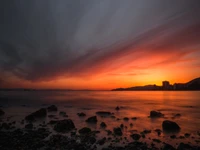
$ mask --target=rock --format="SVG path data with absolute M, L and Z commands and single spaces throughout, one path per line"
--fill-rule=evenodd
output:
M 81 134 L 87 134 L 91 132 L 91 129 L 87 127 L 85 127 L 83 128 L 78 131 L 80 135 Z
M 188 150 L 192 149 L 192 146 L 188 145 L 190 144 L 185 144 L 181 142 L 178 147 L 177 150 Z
M 176 135 L 171 135 L 170 138 L 175 139 L 176 137 Z
M 129 121 L 129 118 L 128 117 L 124 117 L 123 120 L 125 121 Z
M 186 138 L 190 137 L 191 134 L 187 133 L 184 134 L 184 135 Z
M 107 135 L 111 135 L 112 133 L 112 131 L 110 130 L 106 130 L 107 134 Z
M 163 146 L 163 150 L 177 150 L 172 146 L 170 145 L 165 143 L 164 148 Z
M 47 107 L 48 112 L 57 111 L 59 109 L 54 105 L 50 105 L 52 106 Z
M 177 113 L 179 114 L 175 114 L 174 117 L 181 117 L 181 114 Z
M 90 137 L 89 136 L 88 141 L 90 144 L 94 144 L 96 142 L 96 138 L 94 137 Z
M 156 111 L 151 111 L 150 113 L 150 117 L 153 118 L 165 117 L 163 116 L 165 115 L 160 112 Z
M 121 123 L 120 128 L 124 128 L 124 125 L 122 124 Z
M 29 115 L 25 117 L 25 120 L 32 121 L 36 120 L 37 118 L 41 118 L 46 117 L 47 113 L 46 109 L 44 108 L 39 109 L 38 111 L 34 112 Z
M 165 120 L 164 122 L 163 120 L 162 126 L 163 130 L 167 132 L 176 132 L 180 130 L 180 129 L 179 125 L 175 122 L 167 120 Z
M 69 116 L 65 114 L 67 113 L 63 111 L 61 111 L 60 110 L 59 115 L 63 117 L 67 117 Z
M 86 114 L 82 112 L 81 113 L 77 113 L 78 116 L 81 117 L 82 117 L 86 116 Z
M 111 112 L 103 111 L 99 111 L 95 113 L 100 116 L 109 116 L 113 114 Z
M 132 136 L 130 137 L 134 139 L 132 140 L 138 140 L 142 137 L 138 134 L 133 134 L 129 136 Z
M 162 142 L 158 139 L 153 139 L 152 138 L 153 142 L 160 143 Z
M 1 108 L 0 111 L 0 116 L 4 115 L 5 113 Z
M 139 118 L 135 117 L 130 118 L 133 120 L 137 120 Z
M 106 128 L 108 126 L 104 123 L 106 122 L 101 122 L 100 126 L 103 128 Z
M 34 124 L 30 123 L 26 125 L 25 126 L 26 129 L 31 129 L 29 130 L 33 129 L 33 125 Z
M 97 123 L 97 117 L 95 116 L 91 116 L 93 117 L 89 117 L 86 121 L 86 122 L 91 123 Z
M 97 141 L 97 144 L 102 145 L 106 142 L 106 137 L 103 138 Z
M 141 133 L 146 134 L 152 133 L 151 132 L 151 130 L 145 130 Z
M 117 106 L 115 109 L 115 110 L 119 111 L 121 109 Z
M 0 128 L 2 129 L 9 130 L 10 129 L 10 125 L 7 123 L 3 123 Z
M 72 120 L 68 119 L 64 119 L 66 120 L 61 120 L 57 121 L 57 122 L 54 127 L 54 130 L 58 132 L 66 132 L 71 130 L 75 128 L 75 126 Z
M 114 128 L 113 131 L 115 135 L 122 136 L 122 132 L 121 128 L 117 127 L 118 128 Z
M 130 127 L 133 127 L 133 123 L 130 123 Z

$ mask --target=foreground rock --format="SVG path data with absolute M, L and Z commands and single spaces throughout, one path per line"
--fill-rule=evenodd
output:
M 97 117 L 95 116 L 91 116 L 93 117 L 89 117 L 86 121 L 86 122 L 91 123 L 97 123 Z
M 134 140 L 138 140 L 142 137 L 138 134 L 133 134 L 131 135 L 130 135 L 133 139 Z
M 162 126 L 163 130 L 167 132 L 177 132 L 181 129 L 177 123 L 172 121 L 166 120 L 164 122 L 163 120 Z
M 4 115 L 6 113 L 4 111 L 0 109 L 0 116 Z
M 163 116 L 165 115 L 160 112 L 156 111 L 151 111 L 150 113 L 150 117 L 152 118 L 156 118 L 165 117 Z
M 104 123 L 106 122 L 101 122 L 100 126 L 103 128 L 106 128 L 108 126 Z
M 87 134 L 91 132 L 91 129 L 87 127 L 85 127 L 79 130 L 80 135 L 81 134 Z
M 113 131 L 115 135 L 122 136 L 122 132 L 121 128 L 117 127 L 119 128 L 114 128 Z
M 75 126 L 72 120 L 70 119 L 64 119 L 66 120 L 61 120 L 57 121 L 54 127 L 54 130 L 58 132 L 67 132 L 75 128 Z
M 34 112 L 29 115 L 25 117 L 25 120 L 30 121 L 34 121 L 38 118 L 41 118 L 46 117 L 47 113 L 46 109 L 44 108 L 39 109 L 38 111 Z
M 54 105 L 50 105 L 52 106 L 47 107 L 48 112 L 57 111 L 59 109 Z

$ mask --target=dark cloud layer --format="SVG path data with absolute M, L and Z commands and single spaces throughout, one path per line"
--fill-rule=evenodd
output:
M 142 49 L 146 48 L 146 57 L 153 53 L 158 53 L 162 54 L 169 53 L 175 53 L 178 55 L 190 53 L 191 48 L 196 46 L 199 47 L 200 35 L 200 4 L 199 0 L 172 0 L 166 1 L 154 0 L 150 1 L 144 0 L 85 0 L 28 0 L 14 0 L 10 1 L 6 0 L 0 1 L 0 73 L 5 74 L 7 73 L 28 80 L 49 80 L 61 76 L 78 76 L 87 72 L 97 70 L 101 70 L 103 65 L 109 66 L 112 62 L 116 62 L 122 58 L 131 55 L 131 60 L 127 59 L 123 61 L 126 63 L 145 56 L 138 53 Z M 168 62 L 174 59 L 178 59 L 173 56 Z

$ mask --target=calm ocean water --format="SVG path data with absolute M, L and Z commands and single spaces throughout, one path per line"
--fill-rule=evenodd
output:
M 195 138 L 199 138 L 196 131 L 200 131 L 200 91 L 19 91 L 5 92 L 0 91 L 0 104 L 2 108 L 6 113 L 7 117 L 10 116 L 12 120 L 21 120 L 28 114 L 40 108 L 45 107 L 51 104 L 55 104 L 59 109 L 59 111 L 65 111 L 71 120 L 72 119 L 78 129 L 85 126 L 88 126 L 95 130 L 102 130 L 100 137 L 104 137 L 106 133 L 100 128 L 99 124 L 103 121 L 109 126 L 106 128 L 111 130 L 123 123 L 128 128 L 123 131 L 125 136 L 129 137 L 132 132 L 140 132 L 146 129 L 154 130 L 157 129 L 162 129 L 162 121 L 168 119 L 176 122 L 180 125 L 181 131 L 175 135 L 180 136 L 189 133 L 191 134 L 190 138 L 181 140 L 184 141 L 193 143 Z M 116 118 L 103 118 L 98 116 L 98 121 L 97 125 L 88 125 L 85 121 L 87 117 L 94 116 L 96 112 L 101 110 L 113 112 Z M 155 132 L 150 133 L 145 140 L 148 144 L 148 136 L 151 138 L 155 137 L 172 144 L 176 143 L 169 137 L 167 133 L 162 133 L 159 138 Z M 151 119 L 148 117 L 151 110 L 157 110 L 163 113 L 166 117 L 157 119 Z M 77 116 L 77 112 L 83 112 L 87 115 L 84 119 Z M 123 121 L 124 117 L 132 118 L 133 117 L 139 117 L 135 120 Z M 177 113 L 181 113 L 181 117 L 175 118 L 172 117 Z M 119 111 L 115 110 L 115 106 L 120 106 L 123 108 Z M 50 120 L 48 117 L 44 120 L 47 122 Z M 60 119 L 58 112 L 54 115 L 58 115 L 58 119 Z M 134 127 L 129 127 L 131 122 Z M 175 141 L 178 142 L 179 138 Z

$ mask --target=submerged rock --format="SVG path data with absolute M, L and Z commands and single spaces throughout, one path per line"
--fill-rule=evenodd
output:
M 52 106 L 47 107 L 48 112 L 57 111 L 59 109 L 54 105 L 50 105 Z
M 121 128 L 117 127 L 118 128 L 114 128 L 113 131 L 115 135 L 122 136 L 122 132 Z
M 106 122 L 101 122 L 100 126 L 103 128 L 106 128 L 108 126 L 104 123 Z
M 86 122 L 91 123 L 97 123 L 97 117 L 95 116 L 91 116 L 93 117 L 89 117 L 86 121 Z
M 86 116 L 86 114 L 82 112 L 81 113 L 77 113 L 78 116 L 81 117 L 82 117 Z
M 165 115 L 160 112 L 156 111 L 151 111 L 150 113 L 150 117 L 153 118 L 165 117 L 163 116 Z
M 5 113 L 1 108 L 0 111 L 0 116 L 4 115 Z
M 181 129 L 177 123 L 172 121 L 166 120 L 164 122 L 163 120 L 162 126 L 163 130 L 167 132 L 176 132 L 180 130 Z
M 25 117 L 25 120 L 32 121 L 36 120 L 37 118 L 41 118 L 46 117 L 47 113 L 46 109 L 44 108 L 39 109 L 38 111 L 34 112 L 29 115 Z
M 87 127 L 85 127 L 81 129 L 78 131 L 80 134 L 87 134 L 91 132 L 91 129 Z
M 54 127 L 54 130 L 58 132 L 66 132 L 71 130 L 75 128 L 75 126 L 72 120 L 70 119 L 64 119 L 66 120 L 61 120 L 57 121 Z
M 141 135 L 137 134 L 133 134 L 129 136 L 132 136 L 130 137 L 134 139 L 132 140 L 139 140 L 141 137 Z

